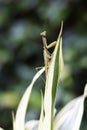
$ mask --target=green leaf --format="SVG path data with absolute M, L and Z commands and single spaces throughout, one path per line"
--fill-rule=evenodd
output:
M 83 95 L 77 98 L 76 98 L 70 102 L 59 112 L 55 118 L 54 123 L 54 130 L 80 130 L 80 126 L 83 115 L 84 109 L 84 101 L 87 95 L 87 83 L 85 87 L 84 93 Z
M 36 80 L 40 77 L 40 75 L 44 72 L 45 68 L 42 69 L 38 72 L 36 74 L 33 79 L 31 83 L 26 90 L 20 102 L 17 110 L 16 115 L 13 126 L 14 128 L 14 130 L 24 130 L 25 126 L 25 116 L 27 107 L 30 97 L 31 92 L 34 84 Z
M 63 65 L 64 67 L 63 63 L 62 50 L 62 40 L 61 36 L 62 32 L 62 25 L 61 28 L 59 36 L 57 42 L 56 40 L 56 45 L 54 51 L 52 55 L 52 58 L 49 64 L 47 76 L 45 89 L 44 104 L 44 108 L 45 114 L 44 121 L 43 130 L 47 129 L 48 130 L 53 130 L 53 121 L 54 111 L 55 101 L 57 89 L 58 84 L 63 70 Z

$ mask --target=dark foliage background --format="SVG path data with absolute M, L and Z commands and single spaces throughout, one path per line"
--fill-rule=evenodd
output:
M 63 38 L 63 49 L 65 64 L 64 74 L 63 81 L 60 86 L 57 103 L 56 107 L 59 109 L 61 107 L 67 102 L 73 98 L 83 93 L 84 87 L 87 81 L 87 0 L 43 0 L 45 1 L 39 0 L 0 0 L 0 125 L 5 129 L 12 129 L 12 121 L 11 112 L 16 110 L 19 101 L 24 91 L 30 82 L 32 78 L 36 72 L 35 68 L 39 66 L 43 66 L 43 56 L 42 49 L 43 49 L 41 40 L 40 33 L 45 30 L 47 31 L 48 44 L 51 42 L 56 40 L 58 35 L 62 19 L 64 21 Z M 27 115 L 27 120 L 32 119 L 36 119 L 39 117 L 40 107 L 40 91 L 41 87 L 44 91 L 44 83 L 42 79 L 39 79 L 37 83 L 34 88 L 31 98 Z M 87 102 L 85 102 L 85 109 L 84 116 L 81 127 L 81 130 L 87 130 Z

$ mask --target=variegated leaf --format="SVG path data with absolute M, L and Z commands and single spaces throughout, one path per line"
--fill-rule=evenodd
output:
M 31 83 L 26 90 L 20 102 L 17 110 L 15 119 L 13 124 L 14 130 L 24 130 L 25 126 L 25 116 L 27 107 L 30 97 L 33 86 L 35 82 L 45 70 L 45 68 L 42 69 L 38 72 L 36 74 L 33 79 Z
M 84 102 L 85 98 L 87 95 L 87 84 L 85 87 L 84 94 L 81 96 L 77 98 L 76 98 L 67 104 L 57 115 L 54 121 L 54 130 L 79 130 L 80 128 L 82 118 L 84 110 Z

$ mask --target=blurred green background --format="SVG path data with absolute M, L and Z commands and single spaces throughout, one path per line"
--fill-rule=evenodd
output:
M 62 19 L 64 21 L 63 38 L 63 50 L 65 66 L 64 71 L 63 80 L 60 85 L 56 106 L 58 109 L 60 108 L 69 101 L 75 97 L 79 96 L 83 93 L 84 87 L 87 81 L 87 0 L 43 0 L 45 1 L 39 0 L 0 0 L 0 126 L 7 130 L 12 130 L 12 119 L 11 112 L 16 110 L 19 101 L 26 88 L 31 81 L 33 76 L 36 72 L 35 68 L 39 66 L 43 66 L 43 52 L 42 42 L 41 38 L 40 33 L 45 30 L 47 31 L 48 44 L 56 40 L 58 35 Z M 40 111 L 40 93 L 41 87 L 44 91 L 44 81 L 40 78 L 35 84 L 29 105 L 28 111 L 27 113 L 26 120 L 33 119 L 38 119 Z M 87 102 L 85 102 L 85 110 L 83 119 L 81 127 L 81 130 L 87 130 Z

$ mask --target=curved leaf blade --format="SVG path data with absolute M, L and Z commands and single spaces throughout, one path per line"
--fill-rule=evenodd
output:
M 84 108 L 84 102 L 85 98 L 87 95 L 87 86 L 86 84 L 85 90 L 83 95 L 77 98 L 76 98 L 70 102 L 59 112 L 55 118 L 54 123 L 54 127 L 55 125 L 54 130 L 79 130 L 80 128 L 81 121 L 83 116 Z
M 25 116 L 27 107 L 30 97 L 33 86 L 35 82 L 45 70 L 45 68 L 42 69 L 38 72 L 36 74 L 33 79 L 31 83 L 26 90 L 20 102 L 17 110 L 15 119 L 13 124 L 14 130 L 24 130 L 25 126 Z

